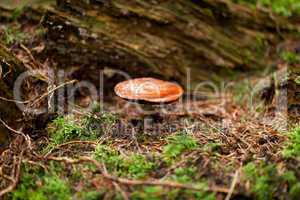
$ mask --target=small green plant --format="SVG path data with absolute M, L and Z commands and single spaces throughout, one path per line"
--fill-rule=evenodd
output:
M 103 199 L 103 195 L 104 191 L 83 191 L 78 195 L 78 199 L 87 200 L 96 200 Z
M 273 184 L 272 186 L 274 176 L 276 171 L 275 167 L 273 165 L 267 166 L 261 166 L 257 167 L 254 163 L 248 163 L 243 169 L 248 180 L 250 180 L 251 184 L 253 185 L 252 187 L 252 191 L 257 199 L 260 200 L 270 200 L 274 197 L 271 195 L 275 192 L 276 188 Z
M 289 138 L 288 144 L 286 146 L 283 150 L 282 153 L 284 158 L 290 158 L 294 157 L 298 159 L 300 159 L 300 126 L 298 126 L 291 131 L 287 133 L 287 135 Z
M 294 200 L 298 200 L 299 199 L 300 191 L 300 183 L 298 183 L 300 182 L 296 183 L 293 185 L 292 186 L 290 189 L 289 194 L 290 199 Z
M 192 199 L 211 200 L 215 200 L 215 194 L 210 192 L 205 192 L 206 187 L 207 189 L 207 184 L 205 183 L 198 183 L 200 184 L 195 184 L 200 188 L 204 190 L 202 191 L 181 190 L 179 189 L 169 189 L 163 188 L 159 186 L 145 186 L 133 192 L 131 198 L 135 200 L 139 200 L 143 199 L 148 200 L 154 200 L 167 199 L 171 200 L 182 199 Z
M 171 174 L 171 179 L 177 182 L 185 183 L 189 183 L 192 182 L 194 177 L 195 177 L 196 173 L 196 168 L 194 167 L 190 167 L 184 168 L 180 167 L 174 170 L 174 174 L 172 176 Z
M 112 171 L 117 169 L 120 165 L 122 162 L 122 158 L 118 151 L 112 148 L 107 144 L 106 145 L 102 144 L 98 144 L 96 148 L 94 153 L 94 157 L 98 160 L 104 163 L 105 163 L 108 168 L 109 171 Z
M 164 147 L 163 151 L 163 155 L 166 161 L 169 162 L 177 157 L 184 152 L 192 150 L 198 147 L 198 144 L 196 139 L 184 133 L 179 133 L 173 136 L 170 136 L 167 138 L 168 144 Z
M 154 165 L 154 163 L 148 161 L 145 156 L 138 154 L 133 154 L 124 160 L 123 166 L 131 177 L 133 178 L 137 178 L 138 179 L 146 177 L 147 173 L 148 173 L 153 169 Z
M 299 62 L 300 60 L 299 61 L 299 56 L 295 53 L 287 51 L 283 51 L 285 52 L 282 52 L 280 56 L 281 56 L 281 57 L 284 61 L 289 63 L 290 64 L 294 64 Z
M 300 192 L 300 185 L 293 171 L 289 171 L 279 172 L 275 165 L 268 165 L 263 163 L 257 164 L 251 162 L 242 168 L 245 175 L 247 181 L 250 181 L 251 187 L 252 192 L 256 199 L 261 200 L 272 200 L 276 191 L 283 185 L 288 185 L 289 191 L 289 199 L 298 199 Z
M 300 76 L 297 76 L 294 80 L 294 82 L 298 85 L 300 85 Z
M 11 16 L 10 17 L 11 22 L 12 21 L 16 21 L 20 16 L 21 18 L 21 16 L 24 12 L 24 7 L 16 7 L 13 11 Z
M 40 190 L 41 190 L 44 195 L 50 199 L 56 200 L 57 199 L 63 200 L 67 200 L 71 199 L 71 193 L 70 189 L 64 181 L 56 176 L 46 176 L 44 179 L 44 184 Z M 52 198 L 49 198 L 50 197 Z
M 118 119 L 118 117 L 114 114 L 107 112 L 101 112 L 103 113 L 95 114 L 97 113 L 93 114 L 93 113 L 88 115 L 83 118 L 83 125 L 87 131 L 91 134 L 96 135 L 102 135 L 110 131 L 116 123 Z
M 275 0 L 277 1 L 271 0 L 232 0 L 235 2 L 242 3 L 246 3 L 252 5 L 259 5 L 272 9 L 273 11 L 274 12 L 280 15 L 288 17 L 297 14 L 295 15 L 299 15 L 300 13 L 300 1 L 298 0 Z
M 146 186 L 132 193 L 132 199 L 135 200 L 142 200 L 140 199 L 149 200 L 157 200 L 164 199 L 165 195 L 164 189 L 162 187 L 156 186 Z
M 296 196 L 300 194 L 298 191 L 299 184 L 294 172 L 293 171 L 289 171 L 279 172 L 276 167 L 275 165 L 269 165 L 261 163 L 257 165 L 251 162 L 244 166 L 243 170 L 247 178 L 253 185 L 252 190 L 257 199 L 273 199 L 273 195 L 276 190 L 280 187 L 285 184 L 289 184 L 289 189 L 290 199 L 294 199 L 293 196 Z
M 53 121 L 52 125 L 50 128 L 50 139 L 52 144 L 57 145 L 71 140 L 76 138 L 80 138 L 80 136 L 82 136 L 84 130 L 83 129 L 80 125 L 80 123 L 76 122 L 71 116 L 69 117 L 59 117 Z
M 10 45 L 17 42 L 17 43 L 21 43 L 25 41 L 26 38 L 28 38 L 28 35 L 25 33 L 20 31 L 20 29 L 17 25 L 17 27 L 11 27 L 5 26 L 3 30 L 3 34 L 2 38 L 4 42 L 6 45 Z

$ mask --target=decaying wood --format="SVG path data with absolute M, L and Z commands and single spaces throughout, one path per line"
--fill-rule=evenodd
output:
M 25 68 L 21 62 L 16 58 L 14 56 L 6 47 L 1 44 L 0 45 L 0 99 L 0 109 L 1 111 L 0 116 L 1 118 L 6 120 L 7 121 L 11 124 L 12 122 L 16 123 L 17 119 L 21 117 L 21 113 L 17 107 L 15 101 L 14 102 L 13 89 L 15 81 L 20 74 L 25 70 Z
M 285 37 L 296 32 L 299 28 L 291 24 L 287 19 L 276 16 L 266 10 L 254 10 L 240 5 L 234 4 L 227 0 L 180 0 L 176 1 L 166 0 L 157 1 L 119 0 L 108 1 L 94 0 L 89 1 L 79 0 L 59 0 L 55 8 L 49 10 L 43 21 L 43 25 L 48 28 L 47 37 L 48 41 L 47 46 L 48 54 L 56 58 L 60 67 L 65 68 L 78 66 L 83 70 L 106 67 L 124 70 L 134 76 L 147 75 L 156 75 L 168 79 L 185 80 L 187 69 L 191 69 L 192 79 L 199 80 L 211 80 L 217 75 L 223 75 L 234 70 L 242 70 L 261 69 L 273 64 L 276 50 L 276 45 L 283 41 Z

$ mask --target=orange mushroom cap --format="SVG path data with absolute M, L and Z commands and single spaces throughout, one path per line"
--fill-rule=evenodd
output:
M 137 79 L 128 80 L 117 84 L 114 89 L 116 94 L 120 97 L 125 99 L 134 100 L 141 100 L 156 103 L 164 103 L 174 101 L 180 98 L 184 92 L 181 86 L 175 83 L 165 81 L 153 78 L 135 78 Z

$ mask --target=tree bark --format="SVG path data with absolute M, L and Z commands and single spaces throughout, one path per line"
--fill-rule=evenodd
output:
M 247 71 L 265 68 L 272 65 L 276 59 L 276 46 L 283 41 L 285 37 L 292 35 L 297 32 L 299 28 L 291 24 L 287 19 L 274 15 L 270 12 L 263 10 L 255 10 L 223 0 L 179 0 L 175 1 L 167 0 L 154 1 L 120 0 L 107 1 L 97 0 L 59 0 L 56 7 L 48 12 L 43 21 L 43 25 L 48 28 L 47 39 L 47 54 L 55 57 L 60 67 L 65 68 L 78 65 L 80 69 L 101 68 L 106 67 L 123 70 L 134 76 L 151 75 L 178 80 L 184 83 L 189 69 L 193 80 L 215 80 L 219 77 L 225 77 L 236 71 Z

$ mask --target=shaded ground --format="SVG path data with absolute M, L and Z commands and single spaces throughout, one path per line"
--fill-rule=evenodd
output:
M 24 134 L 25 130 L 11 130 L 11 144 L 1 153 L 0 184 L 0 194 L 5 194 L 4 199 L 145 199 L 299 199 L 300 191 L 299 157 L 300 153 L 299 128 L 287 127 L 287 112 L 275 112 L 278 107 L 276 98 L 270 98 L 273 89 L 266 88 L 265 103 L 258 100 L 250 104 L 252 88 L 263 78 L 269 76 L 264 74 L 237 81 L 230 87 L 217 94 L 206 92 L 191 100 L 185 98 L 180 102 L 162 106 L 167 112 L 162 112 L 159 106 L 138 105 L 152 110 L 153 114 L 141 114 L 133 102 L 128 108 L 116 112 L 117 108 L 123 107 L 126 102 L 118 99 L 111 93 L 104 103 L 105 112 L 100 109 L 102 105 L 95 103 L 93 110 L 88 113 L 78 106 L 73 113 L 65 116 L 47 116 L 47 120 L 40 117 L 36 127 L 25 127 L 32 132 L 28 135 Z M 55 64 L 55 61 L 45 59 L 43 53 L 43 30 L 37 21 L 28 22 L 22 13 L 16 15 L 24 17 L 17 22 L 9 20 L 1 26 L 1 38 L 28 68 L 42 67 L 46 69 Z M 294 54 L 287 54 L 281 64 L 294 64 Z M 79 104 L 91 103 L 85 95 L 79 95 Z M 30 88 L 29 95 L 37 95 L 34 88 Z M 284 88 L 279 84 L 277 92 Z M 186 109 L 191 106 L 189 113 Z M 45 87 L 42 83 L 41 88 Z

